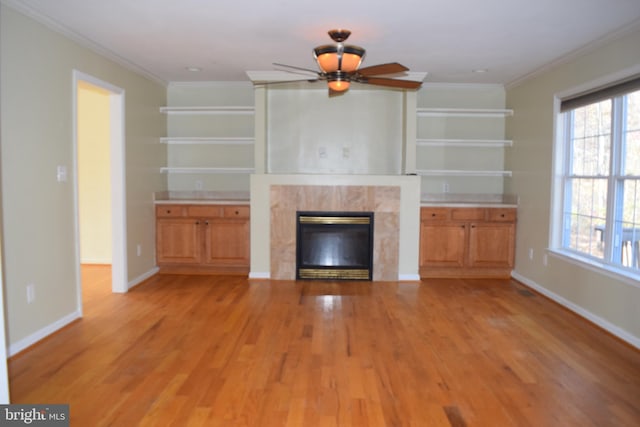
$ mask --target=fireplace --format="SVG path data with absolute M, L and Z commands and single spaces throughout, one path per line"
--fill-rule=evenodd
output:
M 335 212 L 297 211 L 296 262 L 296 279 L 372 280 L 373 268 L 373 224 L 374 216 L 373 212 Z

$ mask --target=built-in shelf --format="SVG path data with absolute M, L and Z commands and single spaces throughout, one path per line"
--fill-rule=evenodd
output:
M 421 176 L 462 176 L 485 177 L 509 177 L 513 176 L 511 171 L 491 171 L 485 170 L 481 171 L 477 170 L 476 171 L 470 170 L 416 170 L 416 173 Z
M 236 114 L 234 115 L 243 114 L 254 114 L 254 106 L 200 106 L 178 107 L 170 107 L 166 106 L 164 107 L 160 107 L 160 112 L 168 114 Z
M 505 117 L 513 115 L 513 109 L 478 109 L 456 108 L 417 108 L 417 117 L 443 117 L 447 116 L 454 117 Z
M 416 139 L 416 146 L 433 146 L 456 147 L 478 147 L 495 148 L 511 146 L 513 145 L 512 140 L 501 140 L 479 139 Z
M 249 174 L 254 172 L 254 168 L 224 167 L 163 167 L 159 169 L 161 173 L 170 174 Z
M 250 145 L 254 143 L 254 137 L 161 137 L 160 142 L 165 144 L 188 145 L 195 145 L 200 144 L 209 145 Z

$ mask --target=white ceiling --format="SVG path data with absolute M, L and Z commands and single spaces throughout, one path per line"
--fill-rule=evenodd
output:
M 399 62 L 417 72 L 428 72 L 426 82 L 487 83 L 509 84 L 535 72 L 564 56 L 620 33 L 640 26 L 640 0 L 340 0 L 1 0 L 6 4 L 43 22 L 111 57 L 161 81 L 248 81 L 246 70 L 267 71 L 274 69 L 273 61 L 308 68 L 316 68 L 311 54 L 313 47 L 332 42 L 325 32 L 333 28 L 349 28 L 353 33 L 348 42 L 368 49 L 363 66 L 389 62 Z M 186 70 L 189 66 L 202 68 L 199 73 Z M 487 69 L 486 73 L 473 73 L 473 69 Z

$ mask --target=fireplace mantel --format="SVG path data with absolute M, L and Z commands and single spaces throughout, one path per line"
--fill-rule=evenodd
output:
M 295 280 L 295 249 L 296 219 L 295 214 L 297 210 L 349 211 L 373 211 L 376 216 L 373 281 L 403 280 L 419 280 L 418 267 L 419 244 L 420 178 L 416 176 L 386 175 L 359 175 L 253 174 L 251 178 L 251 263 L 250 278 L 268 278 L 282 280 Z

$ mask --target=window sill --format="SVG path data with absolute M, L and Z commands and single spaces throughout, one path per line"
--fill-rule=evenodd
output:
M 587 269 L 593 272 L 601 274 L 623 282 L 638 288 L 640 288 L 640 272 L 635 272 L 605 264 L 596 260 L 582 256 L 572 252 L 550 248 L 548 250 L 550 255 L 557 258 L 571 263 Z

